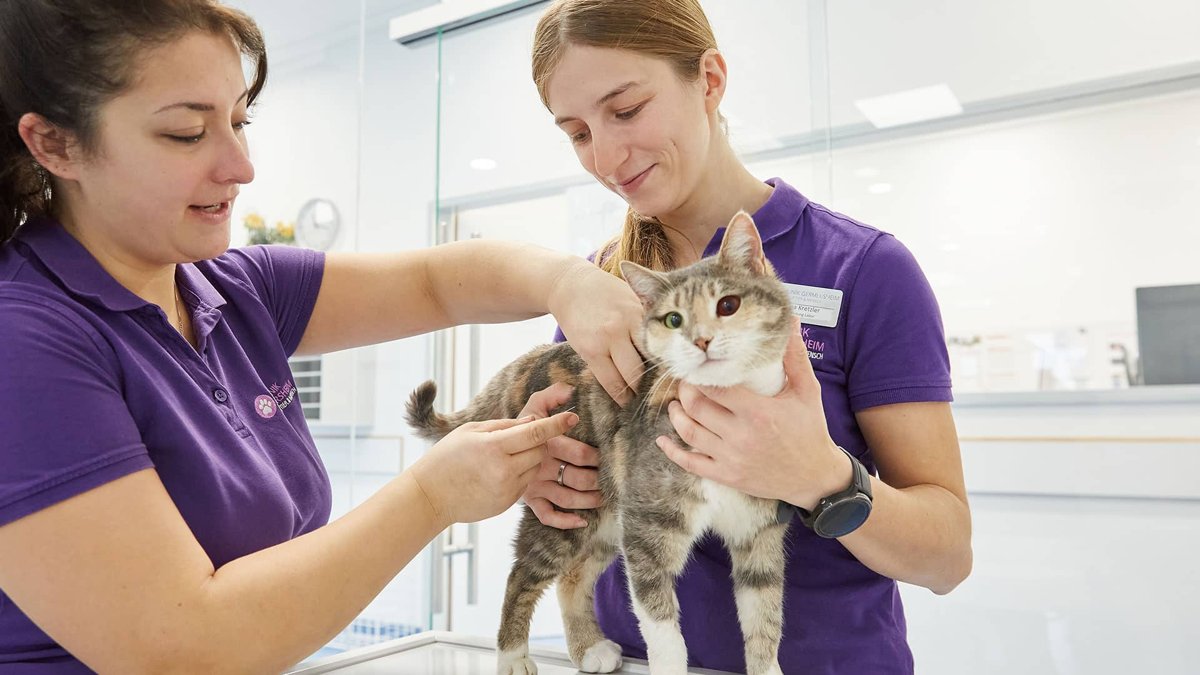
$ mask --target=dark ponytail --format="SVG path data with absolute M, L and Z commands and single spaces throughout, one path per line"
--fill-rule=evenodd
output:
M 0 244 L 9 239 L 28 214 L 49 212 L 50 192 L 46 175 L 33 160 L 17 131 L 16 116 L 10 114 L 3 101 L 4 97 L 0 97 L 0 120 L 4 121 L 0 132 Z M 0 75 L 0 83 L 5 80 Z
M 136 3 L 118 0 L 0 0 L 0 244 L 8 240 L 22 223 L 32 216 L 55 215 L 54 178 L 37 164 L 18 133 L 18 122 L 25 113 L 36 113 L 59 129 L 69 133 L 84 151 L 96 149 L 99 108 L 128 87 L 135 74 L 136 59 L 144 50 L 162 46 L 193 30 L 225 35 L 255 64 L 255 75 L 246 100 L 252 105 L 266 82 L 267 60 L 263 38 L 256 24 L 247 15 L 213 0 L 142 0 Z

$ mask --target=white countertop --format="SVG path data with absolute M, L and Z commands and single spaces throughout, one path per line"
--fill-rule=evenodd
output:
M 347 652 L 295 667 L 289 674 L 314 675 L 320 673 L 337 673 L 341 675 L 494 675 L 496 671 L 495 640 L 480 637 L 433 631 L 419 634 Z M 532 646 L 530 652 L 539 669 L 539 675 L 573 675 L 578 672 L 564 651 Z M 644 660 L 626 659 L 618 673 L 648 674 L 649 670 Z M 694 669 L 687 671 L 698 675 L 721 675 L 722 671 Z

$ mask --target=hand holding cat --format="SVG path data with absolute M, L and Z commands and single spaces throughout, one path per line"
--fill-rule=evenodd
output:
M 605 390 L 622 407 L 632 398 L 634 387 L 642 375 L 643 360 L 636 346 L 636 337 L 639 333 L 643 315 L 642 303 L 626 283 L 592 265 L 575 268 L 558 280 L 549 302 L 549 309 L 559 323 L 564 335 L 578 354 L 582 357 Z
M 811 367 L 797 324 L 788 345 L 783 364 L 788 381 L 776 397 L 761 396 L 743 387 L 715 388 L 681 384 L 678 401 L 670 403 L 669 414 L 674 428 L 692 450 L 685 450 L 667 436 L 660 436 L 656 441 L 671 460 L 689 472 L 758 497 L 780 499 L 810 510 L 820 498 L 844 488 L 850 481 L 852 469 L 848 460 L 830 437 L 822 404 L 820 386 Z
M 457 428 L 436 444 L 409 470 L 438 516 L 447 523 L 479 521 L 497 515 L 513 505 L 535 475 L 546 453 L 546 442 L 568 431 L 579 421 L 574 412 L 564 412 L 546 418 L 544 408 L 540 417 L 527 406 L 518 419 L 506 419 L 467 423 Z
M 546 440 L 547 451 L 533 480 L 527 487 L 522 498 L 542 523 L 560 529 L 572 529 L 587 526 L 587 521 L 575 514 L 555 510 L 555 506 L 566 509 L 591 509 L 600 506 L 601 498 L 598 488 L 598 472 L 599 454 L 596 448 L 566 436 L 557 436 Z M 573 393 L 571 387 L 563 383 L 557 383 L 532 395 L 522 413 L 544 418 L 552 410 L 567 403 Z M 565 465 L 561 485 L 558 481 L 560 467 Z

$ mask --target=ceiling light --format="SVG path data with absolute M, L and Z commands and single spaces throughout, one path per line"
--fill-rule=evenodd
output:
M 877 128 L 884 128 L 961 114 L 963 109 L 959 101 L 945 83 L 855 101 L 856 108 Z
M 389 38 L 404 45 L 410 45 L 415 42 L 494 18 L 545 1 L 543 0 L 460 0 L 444 1 L 391 19 L 389 23 Z
M 469 166 L 473 169 L 481 171 L 489 171 L 494 169 L 498 166 L 495 160 L 488 158 L 477 158 L 469 161 Z
M 884 182 L 871 184 L 867 189 L 869 193 L 878 195 L 891 192 L 893 187 L 891 183 L 885 183 Z

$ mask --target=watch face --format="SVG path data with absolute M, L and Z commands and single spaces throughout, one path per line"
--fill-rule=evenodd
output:
M 863 495 L 856 495 L 850 498 L 831 505 L 822 511 L 814 524 L 814 530 L 823 537 L 834 538 L 843 536 L 852 532 L 862 525 L 870 514 L 871 510 L 871 501 Z

